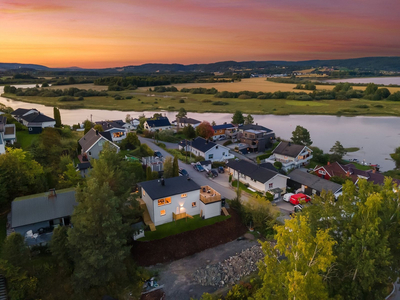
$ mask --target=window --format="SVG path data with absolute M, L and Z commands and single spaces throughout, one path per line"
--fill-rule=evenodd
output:
M 223 152 L 222 155 L 225 156 L 225 152 Z
M 181 198 L 186 198 L 187 196 L 187 194 L 181 194 Z
M 319 170 L 319 174 L 324 175 L 326 174 L 326 172 L 322 170 Z
M 88 154 L 91 156 L 91 152 L 89 150 Z
M 192 208 L 195 208 L 197 206 L 197 202 L 192 202 Z
M 208 159 L 213 159 L 213 154 L 209 154 L 208 157 Z
M 269 183 L 269 189 L 272 189 L 273 187 L 273 183 Z
M 142 193 L 144 197 L 146 195 L 145 190 L 142 189 Z
M 160 216 L 165 216 L 166 214 L 166 210 L 161 210 L 160 212 Z
M 124 135 L 124 132 L 114 132 L 113 135 L 114 138 L 118 138 Z
M 170 204 L 171 202 L 171 197 L 167 197 L 167 198 L 158 199 L 158 206 L 164 206 L 162 205 Z

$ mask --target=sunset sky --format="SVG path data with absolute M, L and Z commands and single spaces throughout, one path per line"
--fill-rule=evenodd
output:
M 114 67 L 147 63 L 205 63 L 228 60 L 244 61 L 249 60 L 296 60 L 348 58 L 372 56 L 400 56 L 400 0 L 231 0 L 76 0 L 21 0 L 17 1 L 0 0 L 0 62 L 34 63 L 54 67 L 65 67 L 76 66 L 88 68 Z

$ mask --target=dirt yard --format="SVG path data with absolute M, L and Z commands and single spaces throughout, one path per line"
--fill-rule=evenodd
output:
M 140 266 L 149 266 L 161 263 L 165 263 L 183 258 L 213 247 L 230 242 L 245 234 L 247 229 L 241 222 L 239 216 L 231 208 L 229 211 L 232 217 L 227 220 L 211 225 L 165 238 L 160 240 L 140 242 L 134 241 L 131 251 L 133 257 Z

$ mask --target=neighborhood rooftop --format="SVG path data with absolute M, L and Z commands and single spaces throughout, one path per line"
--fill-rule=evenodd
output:
M 12 114 L 10 115 L 21 116 L 32 110 L 38 111 L 35 109 L 29 109 L 19 108 L 17 109 L 11 113 Z
M 99 132 L 92 128 L 79 140 L 79 144 L 81 145 L 83 151 L 85 152 L 89 149 L 102 137 L 106 138 L 107 140 L 112 141 L 111 136 L 109 132 Z
M 198 137 L 193 140 L 192 141 L 190 145 L 191 145 L 191 147 L 196 149 L 200 151 L 205 153 L 206 152 L 212 148 L 217 145 L 217 144 L 211 141 L 209 141 L 201 137 Z M 183 143 L 183 146 L 185 146 L 185 143 Z
M 273 153 L 276 154 L 278 154 L 290 157 L 296 157 L 301 153 L 305 146 L 303 145 L 299 145 L 288 142 L 283 141 L 274 149 Z
M 97 125 L 101 125 L 104 131 L 105 131 L 112 128 L 117 128 L 122 129 L 125 123 L 121 120 L 109 120 L 105 121 L 99 121 L 94 123 Z
M 184 176 L 175 177 L 164 179 L 164 184 L 162 184 L 162 179 L 157 179 L 150 181 L 143 182 L 139 183 L 139 184 L 153 200 L 171 196 L 174 195 L 186 193 L 192 191 L 199 190 L 200 186 L 192 180 Z
M 317 176 L 310 174 L 299 169 L 295 169 L 289 174 L 290 180 L 300 183 L 309 187 L 310 188 L 320 192 L 323 190 L 327 191 L 331 191 L 334 193 L 338 192 L 341 188 L 342 187 L 341 185 L 331 181 L 323 179 Z
M 54 119 L 47 116 L 43 114 L 39 113 L 32 113 L 22 117 L 24 120 L 30 123 L 48 122 L 55 121 Z
M 243 160 L 229 160 L 227 164 L 227 167 L 237 171 L 241 174 L 243 174 L 250 177 L 250 178 L 262 183 L 266 182 L 277 175 L 278 173 L 262 166 L 259 166 L 253 163 Z M 238 178 L 234 178 L 232 179 L 236 179 Z
M 170 122 L 167 117 L 161 117 L 157 119 L 146 119 L 146 121 L 149 127 L 156 127 L 171 126 Z
M 194 119 L 190 118 L 186 118 L 186 117 L 184 118 L 177 118 L 177 120 L 175 120 L 171 123 L 175 123 L 192 124 L 197 124 L 201 123 L 201 121 Z
M 215 130 L 217 130 L 231 128 L 235 127 L 235 125 L 229 124 L 223 124 L 221 125 L 216 125 L 211 127 Z
M 75 189 L 68 189 L 56 191 L 56 197 L 49 197 L 49 193 L 44 193 L 17 198 L 12 203 L 11 216 L 13 228 L 59 218 L 72 215 L 74 207 L 77 205 L 75 198 Z
M 272 130 L 263 126 L 256 124 L 245 124 L 247 125 L 243 125 L 238 128 L 241 130 L 258 130 L 256 131 L 262 130 L 268 132 L 266 133 L 272 132 Z

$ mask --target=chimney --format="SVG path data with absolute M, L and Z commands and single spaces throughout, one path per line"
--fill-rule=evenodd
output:
M 375 175 L 376 171 L 376 169 L 375 167 L 372 171 L 372 173 L 374 173 Z
M 291 146 L 291 142 L 288 142 L 288 146 Z
M 96 131 L 96 135 L 99 135 L 99 131 L 97 129 Z
M 161 177 L 161 185 L 164 186 L 165 186 L 165 181 L 163 177 Z
M 330 165 L 330 162 L 328 161 L 327 165 Z
M 350 171 L 347 171 L 346 173 L 346 177 L 347 175 L 349 178 L 350 174 Z
M 56 198 L 57 196 L 55 188 L 51 189 L 49 189 L 48 198 L 49 199 Z

